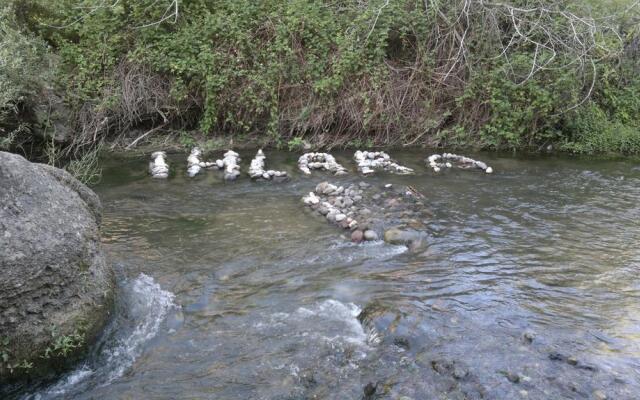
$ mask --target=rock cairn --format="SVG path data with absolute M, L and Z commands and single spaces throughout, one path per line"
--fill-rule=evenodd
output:
M 491 174 L 493 171 L 492 167 L 481 161 L 478 161 L 468 157 L 449 153 L 444 153 L 442 154 L 433 154 L 427 158 L 427 165 L 435 171 L 433 172 L 439 172 L 444 168 L 452 168 L 454 164 L 460 168 L 465 169 L 470 169 L 475 168 L 483 170 L 486 173 Z
M 216 166 L 216 162 L 207 162 L 201 161 L 200 157 L 202 153 L 201 149 L 195 146 L 191 151 L 191 152 L 187 159 L 188 173 L 189 177 L 193 177 L 199 173 L 202 168 L 211 168 Z
M 270 180 L 283 181 L 289 178 L 286 171 L 265 170 L 265 163 L 266 157 L 261 149 L 259 149 L 256 154 L 254 158 L 251 162 L 248 173 L 251 178 L 257 180 Z
M 215 168 L 222 169 L 224 170 L 224 180 L 228 181 L 232 181 L 238 178 L 240 174 L 240 168 L 239 164 L 241 160 L 238 153 L 237 153 L 232 150 L 228 150 L 223 156 L 223 160 L 216 160 Z
M 166 153 L 163 151 L 157 151 L 151 154 L 151 161 L 149 164 L 149 171 L 153 178 L 164 179 L 168 178 L 169 172 L 169 166 L 166 161 Z
M 358 170 L 365 175 L 369 175 L 375 173 L 375 170 L 384 170 L 392 173 L 405 175 L 414 173 L 413 169 L 400 165 L 396 162 L 385 152 L 378 152 L 360 151 L 355 151 L 354 158 L 358 166 Z
M 325 153 L 312 153 L 304 153 L 299 159 L 298 162 L 299 169 L 305 174 L 309 175 L 313 169 L 325 170 L 331 172 L 336 176 L 348 174 L 346 168 L 339 164 L 331 154 Z

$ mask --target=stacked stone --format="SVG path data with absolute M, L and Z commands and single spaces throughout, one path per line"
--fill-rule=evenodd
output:
M 202 168 L 209 168 L 216 167 L 216 162 L 207 162 L 201 161 L 200 157 L 202 153 L 199 147 L 194 147 L 191 152 L 187 159 L 188 173 L 189 177 L 193 177 L 199 173 Z
M 224 169 L 224 180 L 228 181 L 232 181 L 236 179 L 240 174 L 240 168 L 239 164 L 241 160 L 238 153 L 237 153 L 232 150 L 228 150 L 223 156 L 223 160 L 216 160 L 215 164 L 215 168 Z
M 342 186 L 333 185 L 327 182 L 322 182 L 316 186 L 315 191 L 311 192 L 303 198 L 303 202 L 313 210 L 324 217 L 331 223 L 352 231 L 351 236 L 352 240 L 356 242 L 361 242 L 365 240 L 378 240 L 378 234 L 367 226 L 358 222 L 355 215 L 359 212 L 358 204 L 362 199 L 362 189 L 355 185 L 351 185 L 346 188 Z
M 375 187 L 364 182 L 344 187 L 323 182 L 316 187 L 314 191 L 303 198 L 303 202 L 312 210 L 325 218 L 330 222 L 342 228 L 351 230 L 350 239 L 357 243 L 384 238 L 385 242 L 396 245 L 405 245 L 412 251 L 418 251 L 426 246 L 428 237 L 427 230 L 427 224 L 432 214 L 423 202 L 424 196 L 411 186 L 396 188 L 390 184 Z
M 286 180 L 288 176 L 286 171 L 265 170 L 265 163 L 266 157 L 260 148 L 251 162 L 249 169 L 249 175 L 252 179 L 259 180 Z
M 362 174 L 367 175 L 373 174 L 377 170 L 381 169 L 392 173 L 405 175 L 414 173 L 413 169 L 400 165 L 393 160 L 386 152 L 376 152 L 362 151 L 358 150 L 354 155 L 355 160 L 358 165 L 358 169 Z
M 348 174 L 346 168 L 339 164 L 331 154 L 325 153 L 315 153 L 306 153 L 301 156 L 298 161 L 299 168 L 303 173 L 308 175 L 311 174 L 311 170 L 316 169 L 325 170 L 331 172 L 336 176 Z
M 485 163 L 465 156 L 458 155 L 451 153 L 443 153 L 442 155 L 438 154 L 435 154 L 428 157 L 427 162 L 428 166 L 432 168 L 436 172 L 440 172 L 444 168 L 453 168 L 451 161 L 455 162 L 459 168 L 466 169 L 477 168 L 482 170 L 486 173 L 491 174 L 494 170 Z
M 151 154 L 151 160 L 149 164 L 149 171 L 153 178 L 164 179 L 168 178 L 169 172 L 169 166 L 166 161 L 166 153 L 163 151 L 157 151 Z

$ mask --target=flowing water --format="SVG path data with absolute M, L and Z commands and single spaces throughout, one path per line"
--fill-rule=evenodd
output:
M 375 185 L 409 184 L 424 194 L 434 215 L 429 224 L 429 247 L 416 253 L 378 241 L 357 246 L 345 240 L 341 231 L 306 212 L 299 199 L 322 180 L 345 183 L 360 181 L 348 154 L 338 154 L 337 159 L 352 170 L 348 176 L 336 178 L 318 172 L 307 178 L 296 172 L 296 154 L 268 152 L 267 167 L 288 170 L 294 179 L 286 183 L 253 183 L 245 177 L 234 183 L 224 183 L 219 172 L 209 170 L 193 179 L 186 178 L 185 155 L 171 156 L 172 176 L 166 181 L 154 181 L 147 176 L 146 160 L 129 158 L 105 160 L 103 182 L 95 188 L 104 203 L 103 239 L 106 252 L 117 271 L 120 289 L 116 317 L 85 363 L 61 379 L 17 396 L 32 399 L 374 399 L 640 399 L 640 165 L 629 161 L 589 161 L 564 158 L 518 158 L 478 155 L 495 169 L 495 174 L 456 170 L 434 175 L 423 166 L 424 153 L 404 151 L 391 154 L 417 171 L 415 176 L 378 175 L 363 179 Z M 385 333 L 361 324 L 356 316 L 370 304 L 380 304 L 398 315 Z M 243 170 L 252 156 L 248 152 L 243 158 Z

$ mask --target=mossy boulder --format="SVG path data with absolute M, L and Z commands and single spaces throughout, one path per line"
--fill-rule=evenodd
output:
M 96 194 L 65 171 L 45 165 L 32 163 L 15 154 L 0 151 L 0 383 L 60 372 L 84 354 L 87 347 L 99 334 L 107 321 L 112 310 L 114 287 L 114 276 L 102 253 L 99 229 L 101 214 L 101 204 Z

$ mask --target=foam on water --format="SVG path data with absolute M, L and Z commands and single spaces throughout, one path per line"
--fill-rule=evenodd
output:
M 326 323 L 333 323 L 338 325 L 343 324 L 344 330 L 339 334 L 331 336 L 322 336 L 326 339 L 332 342 L 340 340 L 350 343 L 362 346 L 366 346 L 367 342 L 367 336 L 357 318 L 361 311 L 357 305 L 350 303 L 346 304 L 336 300 L 330 299 L 317 304 L 311 308 L 299 307 L 294 314 L 294 318 L 320 320 L 317 322 Z
M 352 303 L 344 303 L 333 299 L 329 299 L 309 306 L 300 307 L 291 313 L 279 312 L 271 314 L 267 321 L 256 322 L 252 326 L 265 335 L 274 337 L 279 335 L 286 336 L 293 336 L 321 341 L 329 344 L 333 347 L 341 348 L 347 346 L 355 346 L 360 350 L 367 350 L 369 341 L 366 333 L 357 318 L 361 311 L 360 307 Z
M 330 250 L 338 253 L 340 258 L 346 262 L 352 262 L 358 260 L 368 259 L 385 260 L 407 252 L 407 246 L 401 245 L 390 245 L 381 240 L 363 242 L 359 244 L 341 240 L 331 245 Z
M 135 280 L 128 280 L 123 283 L 119 294 L 120 312 L 95 347 L 103 349 L 79 368 L 63 377 L 60 381 L 41 392 L 33 395 L 27 395 L 25 399 L 43 400 L 47 399 L 66 398 L 89 388 L 104 386 L 119 378 L 129 369 L 144 350 L 144 345 L 158 334 L 161 324 L 168 314 L 170 310 L 176 307 L 173 294 L 163 289 L 148 275 L 140 274 Z

